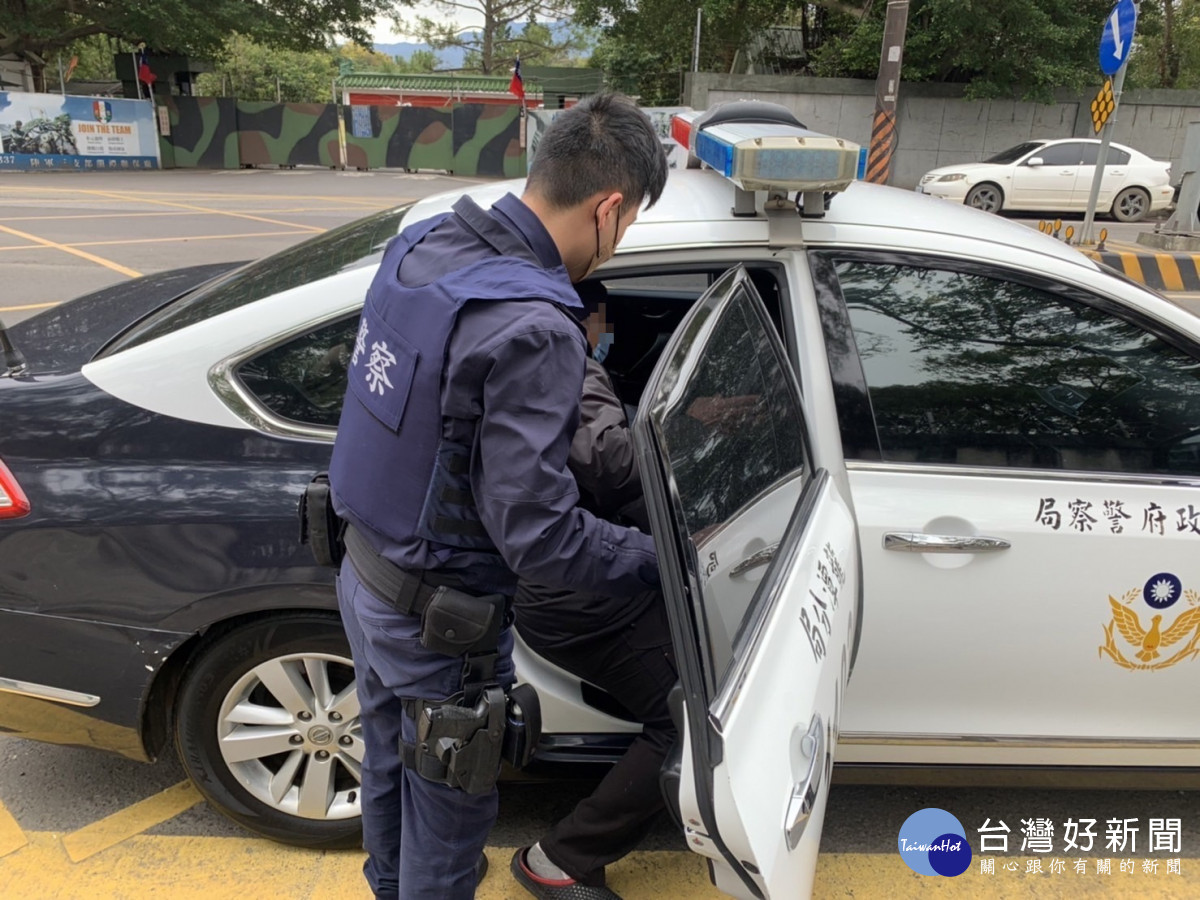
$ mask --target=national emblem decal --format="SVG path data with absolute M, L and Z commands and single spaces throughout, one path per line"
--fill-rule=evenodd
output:
M 1105 644 L 1099 648 L 1100 656 L 1107 654 L 1117 665 L 1130 670 L 1154 670 L 1172 666 L 1185 659 L 1192 659 L 1200 654 L 1200 591 L 1184 589 L 1179 578 L 1170 573 L 1160 573 L 1150 577 L 1142 588 L 1134 588 L 1126 592 L 1119 601 L 1110 595 L 1111 621 L 1104 626 Z M 1140 597 L 1150 609 L 1148 627 L 1142 620 L 1134 604 Z M 1182 599 L 1187 606 L 1168 622 L 1164 622 L 1165 612 Z M 1169 649 L 1187 639 L 1183 647 L 1170 654 Z M 1117 634 L 1122 640 L 1119 644 Z

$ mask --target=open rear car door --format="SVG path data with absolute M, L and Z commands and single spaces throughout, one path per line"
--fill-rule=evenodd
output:
M 793 900 L 810 895 L 841 709 L 857 623 L 859 555 L 854 517 L 829 472 L 841 459 L 814 466 L 802 400 L 782 343 L 745 270 L 740 265 L 724 274 L 689 312 L 659 360 L 633 426 L 656 541 L 683 694 L 679 809 L 690 848 L 708 858 L 715 885 L 733 896 Z

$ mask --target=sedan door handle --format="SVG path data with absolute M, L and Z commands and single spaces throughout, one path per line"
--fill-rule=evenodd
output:
M 923 533 L 886 533 L 883 538 L 883 549 L 888 550 L 918 553 L 983 553 L 1004 550 L 1011 547 L 1010 542 L 999 538 L 980 536 L 943 535 Z
M 808 821 L 817 802 L 825 766 L 825 729 L 819 714 L 814 714 L 808 732 L 802 740 L 803 751 L 809 756 L 808 769 L 803 780 L 794 783 L 785 816 L 785 835 L 788 851 L 794 850 L 799 843 Z
M 730 576 L 736 576 L 744 573 L 749 570 L 759 566 L 768 564 L 772 559 L 778 548 L 778 542 L 767 547 L 752 554 L 741 561 L 730 570 Z

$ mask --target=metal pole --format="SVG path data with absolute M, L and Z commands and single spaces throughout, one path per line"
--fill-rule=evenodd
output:
M 696 11 L 696 22 L 694 35 L 694 39 L 692 63 L 692 72 L 698 72 L 701 32 L 702 8 L 698 7 Z
M 276 76 L 277 99 L 277 103 L 281 103 L 281 81 L 279 76 Z
M 909 5 L 909 0 L 889 0 L 887 10 L 879 70 L 877 78 L 875 111 L 870 141 L 866 180 L 878 184 L 888 184 L 892 170 L 892 161 L 898 142 L 898 127 L 896 112 Z
M 137 97 L 139 100 L 143 99 L 141 87 L 141 83 L 138 70 L 137 51 L 131 51 L 131 58 L 133 65 L 133 72 L 135 84 L 137 91 Z
M 1103 133 L 1098 152 L 1085 218 L 1081 230 L 1080 245 L 1088 245 L 1092 243 L 1092 234 L 1097 202 L 1112 136 L 1112 132 L 1119 110 L 1119 104 L 1126 72 L 1129 61 L 1128 56 L 1113 79 L 1113 91 L 1114 109 L 1102 129 Z

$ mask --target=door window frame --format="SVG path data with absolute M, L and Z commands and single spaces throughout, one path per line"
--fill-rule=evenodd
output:
M 1145 312 L 1079 286 L 1036 273 L 973 260 L 902 251 L 841 248 L 825 246 L 806 251 L 820 313 L 847 467 L 882 466 L 892 469 L 914 469 L 962 474 L 1082 480 L 1127 481 L 1196 484 L 1196 477 L 1163 473 L 1108 472 L 1100 470 L 1026 468 L 883 460 L 882 446 L 869 396 L 869 388 L 850 317 L 835 266 L 841 261 L 931 269 L 1007 281 L 1088 307 L 1145 331 L 1169 346 L 1200 361 L 1200 341 L 1175 330 Z M 850 335 L 849 347 L 839 338 L 839 334 Z M 834 365 L 835 356 L 841 365 Z

